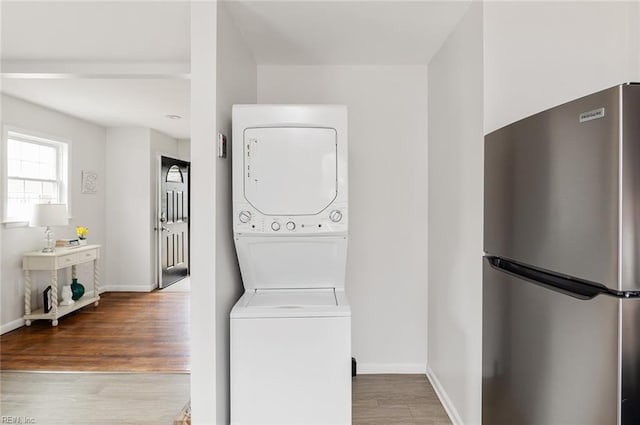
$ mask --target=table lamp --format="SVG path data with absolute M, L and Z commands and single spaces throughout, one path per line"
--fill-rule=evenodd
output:
M 50 203 L 46 204 L 35 204 L 33 208 L 33 214 L 29 225 L 36 227 L 46 227 L 45 234 L 46 245 L 42 252 L 53 252 L 54 250 L 52 236 L 51 226 L 59 226 L 68 224 L 67 204 L 57 204 Z

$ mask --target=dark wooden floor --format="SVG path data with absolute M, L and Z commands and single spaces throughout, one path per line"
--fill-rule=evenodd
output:
M 189 309 L 189 292 L 155 292 L 149 293 L 137 293 L 115 292 L 102 294 L 99 307 L 88 306 L 61 318 L 57 327 L 52 327 L 49 321 L 37 320 L 29 327 L 24 327 L 0 336 L 0 370 L 59 371 L 149 372 L 186 372 L 190 370 Z

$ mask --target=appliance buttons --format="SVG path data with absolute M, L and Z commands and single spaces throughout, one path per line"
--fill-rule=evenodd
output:
M 295 223 L 291 221 L 290 221 L 286 223 L 286 228 L 291 231 L 293 231 L 296 227 Z
M 248 211 L 241 211 L 239 214 L 239 220 L 243 223 L 248 223 L 251 219 L 251 213 Z
M 271 227 L 273 231 L 279 231 L 281 227 L 279 223 L 274 221 L 273 223 L 272 221 Z
M 332 212 L 331 210 L 329 217 L 332 222 L 338 222 L 342 219 L 342 215 L 341 211 L 337 210 L 333 210 Z

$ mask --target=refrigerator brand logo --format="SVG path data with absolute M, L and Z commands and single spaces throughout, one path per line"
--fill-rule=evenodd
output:
M 605 107 L 586 112 L 580 114 L 579 119 L 580 123 L 586 122 L 592 120 L 602 118 L 605 116 Z

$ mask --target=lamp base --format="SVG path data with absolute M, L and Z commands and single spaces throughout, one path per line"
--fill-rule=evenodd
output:
M 41 251 L 44 253 L 50 253 L 54 252 L 54 247 L 51 228 L 48 225 L 45 230 L 45 240 L 46 244 L 44 249 Z

